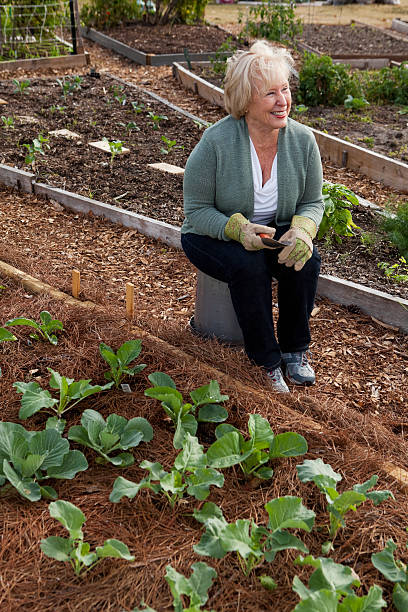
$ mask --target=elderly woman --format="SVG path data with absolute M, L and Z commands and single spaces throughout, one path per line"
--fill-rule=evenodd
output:
M 228 284 L 233 304 L 243 335 L 246 354 L 251 361 L 264 369 L 272 389 L 286 394 L 289 390 L 284 378 L 297 385 L 309 385 L 315 383 L 315 374 L 306 356 L 310 341 L 309 318 L 313 307 L 320 267 L 320 257 L 312 242 L 323 214 L 321 159 L 315 138 L 308 128 L 289 118 L 291 99 L 289 79 L 293 71 L 293 59 L 286 49 L 275 47 L 264 41 L 257 41 L 246 51 L 238 51 L 228 61 L 225 83 L 225 107 L 230 114 L 207 129 L 187 161 L 184 180 L 184 200 L 185 220 L 182 227 L 182 246 L 189 260 L 201 271 Z M 277 279 L 279 315 L 275 334 L 272 307 L 272 278 Z M 288 244 L 282 249 L 268 248 L 259 234 L 265 234 Z

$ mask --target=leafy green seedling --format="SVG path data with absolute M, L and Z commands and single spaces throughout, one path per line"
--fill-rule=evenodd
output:
M 56 112 L 63 113 L 66 109 L 67 107 L 59 105 L 53 105 L 50 107 L 50 111 L 52 114 Z
M 114 158 L 120 153 L 122 152 L 124 143 L 119 140 L 109 141 L 105 136 L 102 140 L 108 144 L 111 155 L 110 163 L 111 169 L 113 166 Z
M 68 76 L 61 79 L 55 79 L 60 86 L 62 90 L 62 94 L 65 99 L 67 95 L 73 95 L 74 92 L 81 89 L 82 81 L 83 79 L 79 76 L 74 76 L 70 77 Z
M 318 239 L 325 237 L 329 243 L 332 238 L 338 243 L 342 243 L 342 237 L 354 236 L 354 229 L 360 229 L 353 221 L 350 208 L 359 204 L 358 198 L 353 192 L 343 185 L 323 183 L 322 192 L 325 208 L 323 218 L 319 227 L 318 235 Z
M 12 117 L 1 116 L 1 120 L 5 128 L 14 128 L 14 118 Z
M 400 560 L 394 558 L 394 552 L 398 548 L 391 537 L 387 542 L 385 548 L 378 553 L 372 554 L 371 559 L 373 564 L 383 575 L 386 579 L 394 583 L 393 594 L 393 603 L 396 609 L 400 612 L 405 612 L 408 608 L 408 570 L 407 565 Z
M 68 439 L 95 450 L 101 456 L 96 459 L 97 463 L 105 463 L 109 462 L 116 466 L 125 467 L 134 464 L 134 456 L 128 452 L 122 452 L 114 456 L 110 455 L 119 450 L 124 451 L 138 446 L 140 442 L 147 442 L 153 439 L 153 429 L 146 419 L 140 417 L 136 417 L 129 420 L 121 416 L 114 414 L 109 415 L 106 420 L 96 411 L 87 408 L 82 414 L 80 426 L 72 426 L 68 433 Z
M 41 540 L 40 546 L 43 553 L 49 557 L 70 564 L 76 576 L 83 575 L 95 567 L 103 558 L 118 558 L 132 561 L 136 558 L 131 555 L 127 546 L 119 540 L 113 539 L 106 540 L 102 546 L 96 547 L 95 551 L 91 553 L 89 543 L 83 541 L 82 527 L 86 520 L 85 516 L 79 508 L 64 499 L 49 503 L 49 515 L 60 522 L 69 531 L 69 537 L 52 536 Z
M 113 382 L 117 389 L 126 376 L 133 376 L 143 370 L 146 366 L 146 364 L 142 364 L 132 367 L 127 367 L 140 355 L 142 343 L 140 339 L 128 341 L 122 344 L 116 352 L 110 347 L 102 342 L 99 346 L 99 350 L 102 357 L 107 362 L 111 369 L 107 372 L 104 375 L 106 379 Z
M 52 397 L 49 391 L 42 389 L 40 385 L 36 382 L 15 382 L 13 385 L 19 393 L 22 393 L 21 406 L 19 413 L 19 418 L 24 420 L 28 418 L 39 411 L 44 408 L 49 408 L 55 412 L 57 417 L 60 418 L 68 410 L 90 395 L 104 391 L 112 387 L 113 381 L 103 386 L 97 385 L 90 385 L 90 379 L 84 379 L 77 381 L 63 376 L 51 368 L 47 368 L 51 375 L 49 383 L 50 387 L 58 391 L 59 395 L 58 399 Z
M 138 483 L 133 482 L 121 477 L 116 478 L 109 500 L 114 503 L 118 502 L 125 496 L 132 500 L 142 488 L 147 488 L 156 493 L 163 493 L 172 507 L 183 497 L 185 492 L 199 500 L 205 500 L 209 494 L 209 489 L 211 485 L 222 487 L 224 483 L 224 478 L 222 474 L 208 465 L 206 456 L 203 452 L 203 447 L 198 442 L 197 438 L 186 433 L 182 450 L 175 459 L 174 465 L 170 472 L 166 472 L 160 463 L 153 463 L 145 460 L 140 464 L 141 468 L 149 471 L 149 475 Z
M 408 282 L 408 269 L 407 260 L 402 255 L 395 264 L 390 264 L 387 262 L 378 262 L 377 267 L 383 270 L 386 277 L 394 282 L 399 283 L 403 283 Z
M 43 481 L 51 478 L 60 479 L 73 479 L 78 472 L 86 470 L 88 466 L 86 459 L 82 452 L 75 450 L 70 450 L 68 440 L 62 437 L 60 432 L 55 429 L 48 428 L 42 431 L 27 431 L 20 424 L 5 422 L 0 422 L 0 486 L 7 485 L 13 486 L 22 496 L 31 501 L 37 501 L 42 497 L 55 499 L 58 495 L 53 488 L 42 484 Z
M 218 559 L 222 558 L 229 552 L 236 552 L 242 569 L 245 575 L 249 575 L 254 568 L 264 561 L 273 562 L 278 551 L 289 549 L 294 549 L 304 552 L 308 552 L 307 548 L 301 540 L 287 531 L 288 528 L 300 529 L 310 532 L 313 527 L 315 517 L 315 513 L 304 506 L 300 498 L 289 496 L 284 496 L 270 501 L 264 505 L 269 517 L 267 528 L 256 525 L 254 521 L 249 519 L 239 519 L 233 523 L 228 523 L 225 519 L 221 509 L 215 504 L 207 501 L 200 510 L 194 510 L 194 516 L 199 522 L 203 523 L 206 529 L 199 543 L 193 547 L 196 553 Z
M 365 108 L 370 105 L 368 101 L 363 97 L 353 97 L 352 95 L 348 95 L 344 101 L 344 104 L 345 108 L 349 109 L 358 110 Z
M 372 586 L 366 596 L 357 596 L 352 587 L 360 587 L 360 579 L 352 568 L 336 563 L 331 558 L 315 558 L 310 555 L 305 558 L 299 556 L 295 561 L 295 565 L 306 566 L 312 566 L 315 570 L 309 579 L 307 588 L 296 575 L 293 581 L 293 590 L 301 597 L 301 602 L 294 608 L 293 612 L 315 612 L 320 609 L 329 612 L 357 612 L 361 611 L 378 612 L 387 605 L 382 596 L 382 589 L 376 585 Z
M 217 468 L 224 468 L 239 464 L 245 476 L 254 476 L 264 479 L 270 479 L 273 474 L 273 469 L 265 466 L 268 461 L 275 458 L 299 456 L 307 452 L 308 448 L 305 438 L 299 434 L 291 432 L 274 435 L 268 420 L 257 414 L 249 415 L 248 427 L 250 438 L 246 441 L 238 429 L 228 424 L 219 425 L 215 431 L 217 439 L 208 449 L 207 454 L 210 465 Z
M 22 94 L 27 93 L 30 86 L 30 80 L 24 80 L 20 81 L 17 79 L 13 79 L 12 81 L 15 86 L 14 93 L 18 93 Z
M 63 325 L 61 321 L 56 319 L 53 319 L 48 311 L 42 311 L 40 314 L 40 321 L 39 323 L 31 319 L 20 317 L 15 318 L 10 320 L 5 323 L 6 326 L 28 326 L 34 328 L 36 331 L 30 334 L 30 338 L 38 340 L 39 339 L 46 340 L 56 346 L 58 342 L 57 336 L 52 332 L 59 331 L 63 331 Z
M 23 143 L 22 146 L 26 148 L 28 152 L 25 157 L 25 161 L 26 165 L 30 166 L 34 169 L 35 165 L 36 155 L 38 154 L 45 155 L 44 146 L 46 149 L 50 149 L 49 143 L 48 145 L 49 140 L 47 137 L 43 137 L 40 133 L 37 138 L 33 139 L 32 143 Z
M 155 386 L 145 391 L 145 395 L 159 400 L 167 415 L 173 422 L 176 429 L 172 445 L 177 449 L 181 448 L 186 431 L 194 436 L 197 430 L 198 422 L 208 422 L 219 423 L 225 421 L 228 416 L 226 409 L 219 404 L 229 399 L 228 395 L 221 395 L 218 382 L 213 380 L 208 384 L 198 388 L 189 394 L 193 403 L 184 403 L 181 393 L 177 390 L 173 379 L 167 374 L 160 372 L 149 374 L 148 379 Z M 197 419 L 195 415 L 198 408 Z
M 139 104 L 138 102 L 132 101 L 131 104 L 132 107 L 135 112 L 135 113 L 139 114 L 140 113 L 145 109 L 145 105 L 142 103 Z
M 294 109 L 296 113 L 300 114 L 308 111 L 309 108 L 306 105 L 302 104 L 298 104 L 300 105 L 295 105 L 295 107 Z
M 148 115 L 152 122 L 152 126 L 154 130 L 158 130 L 160 122 L 164 120 L 168 120 L 168 117 L 164 115 L 158 115 L 151 111 L 150 112 L 149 110 Z
M 123 126 L 126 129 L 127 133 L 128 134 L 129 134 L 133 131 L 140 131 L 140 129 L 136 123 L 132 121 L 126 124 L 122 122 L 119 122 L 119 125 Z
M 0 327 L 0 342 L 7 341 L 16 341 L 17 339 L 18 338 L 14 335 L 8 330 L 2 327 Z
M 161 139 L 164 143 L 166 145 L 166 149 L 165 147 L 161 147 L 161 153 L 166 155 L 170 154 L 173 149 L 184 149 L 184 145 L 178 145 L 176 144 L 176 140 L 171 140 L 166 137 L 167 136 L 161 135 Z
M 349 511 L 356 511 L 357 507 L 369 499 L 376 505 L 389 498 L 395 499 L 393 493 L 388 490 L 380 490 L 370 491 L 375 485 L 378 479 L 378 475 L 373 475 L 370 479 L 363 483 L 354 485 L 352 490 L 347 490 L 340 494 L 336 489 L 338 482 L 343 479 L 340 474 L 334 471 L 330 465 L 325 463 L 320 459 L 314 460 L 306 460 L 300 465 L 296 465 L 299 478 L 302 482 L 314 482 L 321 492 L 325 494 L 328 503 L 327 508 L 330 517 L 329 536 L 333 542 L 339 529 L 346 527 L 345 516 Z

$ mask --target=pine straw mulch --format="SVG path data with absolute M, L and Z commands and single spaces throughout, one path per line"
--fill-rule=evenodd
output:
M 190 575 L 192 563 L 204 560 L 216 569 L 218 576 L 211 590 L 207 607 L 218 611 L 239 612 L 276 610 L 287 612 L 297 604 L 297 597 L 290 588 L 296 573 L 306 582 L 309 570 L 294 568 L 295 551 L 280 552 L 272 565 L 264 564 L 246 579 L 243 575 L 235 555 L 229 554 L 221 560 L 199 557 L 191 548 L 201 537 L 201 526 L 192 518 L 192 511 L 202 503 L 188 498 L 173 510 L 160 498 L 144 490 L 132 501 L 125 499 L 118 504 L 111 504 L 108 498 L 116 476 L 121 475 L 138 482 L 146 473 L 138 467 L 142 460 L 159 461 L 168 471 L 177 453 L 172 446 L 173 429 L 159 403 L 144 396 L 144 390 L 150 385 L 146 375 L 158 369 L 172 376 L 186 400 L 191 390 L 209 381 L 216 374 L 210 365 L 217 364 L 221 392 L 228 394 L 229 422 L 246 433 L 248 414 L 256 412 L 268 418 L 275 432 L 296 431 L 305 435 L 309 445 L 308 459 L 321 458 L 344 476 L 339 489 L 344 490 L 378 472 L 380 488 L 390 488 L 397 498 L 375 507 L 369 502 L 347 518 L 347 528 L 336 537 L 333 560 L 352 566 L 361 578 L 363 595 L 374 582 L 384 587 L 384 598 L 391 601 L 391 588 L 371 565 L 370 555 L 382 548 L 390 536 L 399 544 L 399 558 L 404 558 L 405 528 L 408 496 L 381 467 L 384 458 L 406 467 L 407 445 L 402 436 L 388 432 L 373 414 L 367 419 L 336 398 L 320 393 L 318 398 L 308 391 L 299 391 L 288 397 L 278 397 L 265 392 L 262 378 L 256 368 L 249 366 L 241 352 L 228 350 L 214 341 L 198 342 L 176 326 L 166 325 L 164 330 L 156 321 L 163 337 L 174 345 L 182 344 L 183 352 L 153 338 L 145 336 L 140 361 L 148 366 L 131 384 L 131 394 L 114 390 L 85 400 L 67 414 L 67 428 L 79 422 L 82 409 L 92 408 L 101 412 L 104 417 L 113 412 L 127 417 L 145 416 L 154 428 L 154 440 L 134 449 L 135 464 L 125 470 L 95 464 L 95 453 L 81 447 L 91 467 L 71 481 L 58 481 L 56 486 L 60 499 L 66 499 L 81 508 L 87 518 L 84 537 L 94 548 L 110 536 L 124 541 L 136 557 L 133 563 L 105 559 L 90 575 L 76 579 L 69 567 L 45 557 L 39 550 L 40 539 L 50 536 L 67 534 L 48 512 L 48 501 L 28 502 L 12 490 L 2 497 L 0 509 L 3 536 L 0 552 L 0 574 L 2 578 L 1 609 L 9 612 L 21 609 L 35 611 L 131 610 L 143 599 L 158 611 L 171 610 L 171 597 L 164 579 L 165 567 L 170 564 L 185 575 Z M 138 336 L 121 311 L 112 303 L 89 312 L 43 296 L 31 295 L 8 279 L 2 279 L 1 321 L 20 312 L 35 319 L 44 308 L 64 322 L 65 331 L 56 347 L 39 343 L 27 344 L 28 328 L 15 328 L 20 341 L 1 345 L 3 376 L 0 380 L 0 403 L 3 420 L 18 422 L 20 398 L 12 387 L 13 381 L 35 379 L 44 387 L 48 386 L 47 366 L 73 378 L 90 378 L 94 384 L 102 383 L 105 365 L 98 353 L 98 345 L 102 341 L 116 348 L 124 341 Z M 298 482 L 295 467 L 303 458 L 276 461 L 274 479 L 260 483 L 245 482 L 236 468 L 224 470 L 225 482 L 223 489 L 212 488 L 209 499 L 221 507 L 227 520 L 251 518 L 264 525 L 268 519 L 263 505 L 273 498 L 284 495 L 299 495 L 307 507 L 316 511 L 316 525 L 327 525 L 325 503 L 315 486 Z M 310 534 L 299 534 L 314 555 L 319 557 L 321 544 L 326 540 L 326 531 L 316 529 Z M 257 577 L 263 572 L 273 576 L 280 586 L 273 594 L 262 588 Z M 28 429 L 42 429 L 47 415 L 40 413 L 21 423 Z M 205 448 L 214 439 L 212 426 L 208 425 L 197 433 Z M 145 320 L 137 318 L 135 325 L 143 328 Z

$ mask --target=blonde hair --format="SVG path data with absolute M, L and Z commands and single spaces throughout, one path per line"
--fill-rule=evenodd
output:
M 259 95 L 268 89 L 269 84 L 282 80 L 289 80 L 290 76 L 297 73 L 293 68 L 294 62 L 293 57 L 286 48 L 274 46 L 263 40 L 254 42 L 248 51 L 239 50 L 227 60 L 227 68 L 224 83 L 224 101 L 227 112 L 237 119 L 241 118 L 244 114 L 255 90 Z

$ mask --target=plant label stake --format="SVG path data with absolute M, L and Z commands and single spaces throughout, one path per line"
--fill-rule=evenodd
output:
M 75 268 L 72 272 L 72 293 L 73 297 L 78 298 L 80 293 L 80 271 L 76 269 Z
M 126 310 L 127 316 L 131 319 L 133 319 L 134 315 L 134 284 L 130 282 L 126 282 Z

